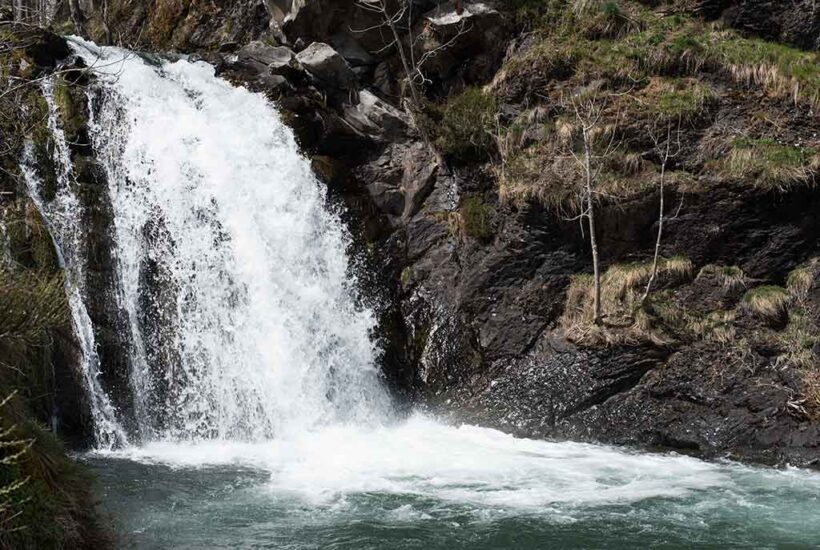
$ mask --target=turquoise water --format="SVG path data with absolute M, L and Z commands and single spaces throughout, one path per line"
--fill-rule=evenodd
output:
M 347 427 L 304 436 L 300 441 L 246 444 L 225 442 L 194 445 L 160 444 L 140 449 L 85 458 L 100 477 L 102 507 L 118 521 L 125 547 L 144 548 L 419 549 L 582 548 L 820 548 L 820 474 L 797 470 L 779 470 L 703 462 L 682 456 L 641 454 L 600 446 L 515 439 L 495 431 L 469 427 L 455 428 L 416 418 L 401 426 L 367 431 Z

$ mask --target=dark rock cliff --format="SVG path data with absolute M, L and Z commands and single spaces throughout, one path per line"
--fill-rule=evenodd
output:
M 817 176 L 820 166 L 818 60 L 819 12 L 811 2 L 704 1 L 700 2 L 466 2 L 463 14 L 451 2 L 417 1 L 401 32 L 404 52 L 426 60 L 416 85 L 423 98 L 413 103 L 400 52 L 376 15 L 352 1 L 210 2 L 158 0 L 139 3 L 109 1 L 105 14 L 86 5 L 81 31 L 102 42 L 194 54 L 215 65 L 220 75 L 265 94 L 276 102 L 335 199 L 345 202 L 361 253 L 364 282 L 379 294 L 385 372 L 405 394 L 447 416 L 496 426 L 520 435 L 603 441 L 765 462 L 816 465 L 820 453 L 820 266 Z M 574 218 L 570 189 L 577 176 L 570 153 L 578 133 L 567 98 L 591 92 L 608 98 L 603 118 L 619 148 L 606 162 L 606 188 L 597 204 L 607 318 L 602 327 L 589 324 L 588 232 Z M 676 152 L 668 166 L 666 222 L 660 250 L 663 267 L 653 291 L 641 300 L 657 232 L 661 156 L 656 138 L 663 131 Z

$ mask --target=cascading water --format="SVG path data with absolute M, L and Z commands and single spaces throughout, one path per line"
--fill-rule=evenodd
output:
M 115 255 L 121 283 L 121 305 L 128 314 L 134 351 L 131 381 L 141 438 L 260 440 L 340 421 L 363 422 L 388 416 L 388 399 L 374 367 L 374 347 L 368 335 L 374 321 L 369 311 L 354 306 L 346 256 L 347 241 L 338 219 L 326 210 L 323 192 L 276 112 L 263 98 L 214 78 L 211 66 L 183 61 L 155 66 L 121 49 L 100 49 L 77 40 L 75 50 L 98 73 L 98 85 L 90 91 L 92 143 L 105 168 L 114 215 Z
M 84 366 L 101 450 L 86 457 L 107 488 L 103 502 L 121 521 L 138 547 L 425 548 L 523 548 L 603 546 L 629 548 L 649 544 L 698 547 L 808 545 L 820 540 L 820 476 L 800 471 L 769 471 L 672 455 L 645 455 L 602 446 L 517 439 L 490 429 L 449 426 L 419 415 L 399 422 L 374 365 L 377 352 L 369 335 L 374 323 L 372 313 L 355 305 L 355 281 L 349 277 L 345 234 L 337 217 L 326 209 L 324 195 L 272 105 L 259 96 L 217 79 L 207 63 L 148 61 L 126 51 L 74 40 L 74 51 L 97 71 L 89 92 L 93 148 L 107 175 L 117 276 L 116 301 L 127 318 L 134 435 L 129 446 L 110 401 L 99 382 L 92 330 L 84 306 L 87 295 L 77 203 L 67 171 L 56 199 L 43 202 L 33 168 L 27 175 L 32 192 L 65 256 L 67 287 L 86 359 Z M 54 138 L 67 150 L 58 125 L 53 123 Z
M 115 410 L 99 382 L 100 366 L 92 323 L 85 305 L 86 300 L 85 247 L 81 218 L 82 207 L 75 193 L 76 185 L 66 138 L 59 124 L 52 80 L 45 80 L 41 89 L 49 108 L 48 123 L 54 145 L 52 160 L 55 168 L 57 187 L 53 198 L 46 202 L 42 195 L 42 183 L 37 172 L 36 162 L 30 144 L 26 147 L 21 167 L 31 198 L 47 223 L 65 273 L 65 284 L 74 330 L 80 350 L 80 370 L 87 390 L 96 444 L 104 449 L 127 444 L 128 439 L 124 430 L 117 420 Z

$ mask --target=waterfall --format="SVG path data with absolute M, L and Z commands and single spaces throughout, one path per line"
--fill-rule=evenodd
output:
M 45 80 L 42 86 L 43 95 L 48 105 L 48 124 L 54 145 L 52 156 L 56 178 L 56 186 L 53 197 L 46 201 L 42 192 L 43 185 L 37 170 L 37 163 L 30 143 L 25 149 L 21 170 L 31 198 L 43 217 L 54 240 L 60 263 L 65 273 L 65 286 L 72 322 L 80 353 L 80 373 L 87 391 L 95 439 L 98 446 L 108 448 L 128 444 L 128 439 L 124 430 L 118 422 L 114 408 L 99 382 L 100 362 L 93 328 L 86 306 L 86 254 L 82 218 L 82 206 L 75 193 L 77 185 L 74 175 L 67 141 L 60 124 L 54 97 L 54 85 L 52 80 Z
M 130 394 L 133 400 L 134 438 L 142 441 L 226 439 L 252 441 L 284 436 L 331 424 L 376 423 L 390 416 L 391 403 L 376 366 L 377 351 L 370 336 L 375 322 L 372 312 L 355 304 L 356 277 L 351 276 L 346 252 L 350 242 L 337 214 L 327 207 L 325 194 L 274 107 L 264 98 L 214 77 L 214 68 L 202 62 L 146 60 L 125 50 L 101 47 L 73 38 L 74 53 L 95 69 L 95 79 L 88 92 L 90 141 L 106 176 L 113 217 L 113 251 L 118 284 L 114 297 L 127 318 Z M 112 444 L 101 426 L 117 419 L 90 366 L 86 384 L 92 396 L 99 445 Z M 54 229 L 64 240 L 77 224 L 67 197 L 56 206 L 43 205 L 43 213 L 54 227 L 67 212 L 63 226 Z M 83 281 L 78 267 L 69 293 L 81 312 Z M 71 246 L 63 245 L 68 266 L 83 264 Z M 91 337 L 86 316 L 75 323 L 82 338 Z M 66 151 L 65 138 L 55 126 L 54 137 Z M 94 342 L 87 342 L 92 357 Z

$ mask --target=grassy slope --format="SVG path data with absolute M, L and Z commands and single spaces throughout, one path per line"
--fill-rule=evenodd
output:
M 666 140 L 675 154 L 664 175 L 667 192 L 707 193 L 717 187 L 744 192 L 782 194 L 796 187 L 814 186 L 820 172 L 820 141 L 816 111 L 820 108 L 820 55 L 744 36 L 717 23 L 705 23 L 672 4 L 653 9 L 629 0 L 516 0 L 510 7 L 526 31 L 492 83 L 482 88 L 472 88 L 429 110 L 430 131 L 435 133 L 437 147 L 455 163 L 484 163 L 496 175 L 501 206 L 538 202 L 568 217 L 579 212 L 573 182 L 579 181 L 580 129 L 569 97 L 593 97 L 603 108 L 596 141 L 618 144 L 613 154 L 601 162 L 599 201 L 605 206 L 656 192 Z M 607 323 L 600 328 L 592 324 L 590 275 L 574 276 L 561 322 L 569 337 L 582 345 L 645 344 L 674 345 L 701 340 L 719 343 L 736 354 L 764 344 L 775 349 L 777 363 L 796 368 L 803 378 L 803 392 L 792 402 L 798 414 L 820 417 L 820 310 L 810 297 L 820 284 L 817 259 L 811 259 L 792 273 L 787 289 L 748 279 L 738 267 L 708 265 L 697 269 L 684 257 L 661 259 L 658 285 L 646 300 L 640 300 L 651 270 L 648 262 L 610 265 L 602 280 Z M 489 236 L 480 223 L 488 206 L 478 206 L 483 198 L 467 197 L 459 213 L 480 240 Z M 689 299 L 693 291 L 713 293 L 721 299 L 694 306 Z

